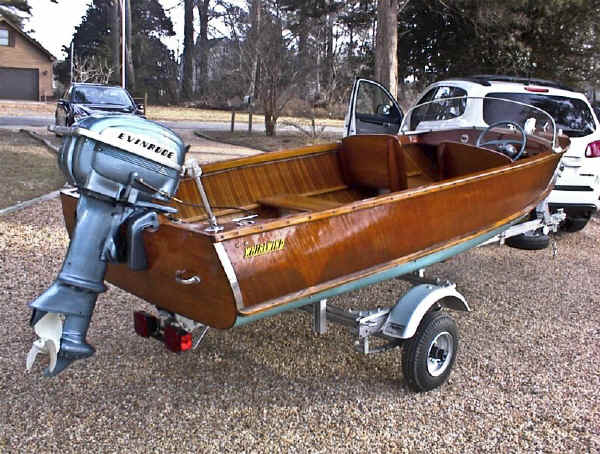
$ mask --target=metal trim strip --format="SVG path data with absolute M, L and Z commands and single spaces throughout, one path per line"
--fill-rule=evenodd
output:
M 231 286 L 236 306 L 238 311 L 244 309 L 243 298 L 237 277 L 234 269 L 227 253 L 222 243 L 214 243 L 215 250 Z

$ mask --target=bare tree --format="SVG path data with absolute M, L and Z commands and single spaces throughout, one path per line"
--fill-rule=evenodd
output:
M 262 106 L 264 113 L 266 136 L 276 136 L 276 123 L 286 105 L 295 93 L 298 85 L 306 79 L 307 70 L 295 64 L 297 60 L 291 50 L 291 37 L 284 34 L 284 21 L 281 15 L 281 10 L 274 3 L 272 11 L 263 18 L 259 37 L 256 48 L 259 56 L 258 71 L 259 75 L 256 79 L 256 85 L 257 99 Z
M 75 55 L 73 61 L 74 82 L 82 82 L 107 84 L 110 80 L 113 73 L 113 67 L 107 60 L 96 57 L 86 57 L 80 58 Z

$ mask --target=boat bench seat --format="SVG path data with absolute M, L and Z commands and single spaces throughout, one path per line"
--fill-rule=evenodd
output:
M 339 207 L 344 204 L 333 200 L 329 200 L 295 194 L 281 194 L 264 198 L 258 200 L 259 204 L 266 206 L 282 209 L 302 211 L 320 211 Z
M 404 156 L 402 152 L 402 146 L 397 136 L 380 134 L 358 135 L 346 137 L 342 140 L 342 144 L 339 154 L 341 168 L 344 181 L 348 186 L 381 190 L 387 190 L 394 192 L 407 189 L 407 179 Z

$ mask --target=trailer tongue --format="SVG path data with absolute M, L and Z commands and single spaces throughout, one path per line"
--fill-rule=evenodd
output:
M 177 189 L 187 150 L 178 136 L 158 124 L 130 115 L 105 118 L 86 117 L 76 128 L 59 128 L 65 139 L 59 154 L 59 165 L 71 184 L 79 188 L 80 196 L 76 213 L 76 223 L 62 268 L 55 282 L 38 298 L 30 304 L 33 310 L 30 323 L 39 337 L 34 343 L 27 357 L 27 369 L 30 370 L 39 352 L 47 354 L 51 357 L 45 375 L 52 376 L 58 374 L 76 360 L 94 355 L 94 348 L 86 342 L 86 335 L 98 294 L 105 291 L 104 278 L 108 263 L 127 262 L 130 269 L 143 270 L 147 265 L 141 231 L 159 228 L 157 212 L 177 212 L 173 208 L 154 203 L 153 199 L 166 201 Z M 126 229 L 127 241 L 123 241 L 122 228 Z

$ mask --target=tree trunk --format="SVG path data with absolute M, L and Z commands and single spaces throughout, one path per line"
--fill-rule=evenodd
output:
M 193 36 L 194 29 L 193 22 L 193 18 L 194 0 L 184 0 L 184 33 L 183 56 L 183 69 L 182 92 L 182 98 L 185 100 L 191 100 L 193 96 L 193 90 L 194 54 L 193 49 L 194 45 Z
M 323 78 L 326 83 L 326 89 L 330 89 L 333 81 L 334 73 L 334 48 L 333 33 L 334 17 L 334 13 L 331 12 L 326 15 L 326 28 L 325 32 L 326 38 L 325 61 L 325 67 L 323 73 L 324 78 Z
M 306 72 L 306 74 L 310 74 L 311 72 L 309 68 L 311 67 L 311 63 L 308 58 L 309 54 L 308 49 L 309 35 L 309 31 L 310 25 L 302 24 L 298 30 L 298 50 L 299 66 L 301 70 Z M 309 96 L 308 84 L 304 84 L 304 85 L 298 88 L 299 96 L 303 99 L 307 99 Z
M 120 61 L 121 51 L 121 39 L 120 34 L 121 30 L 120 25 L 120 0 L 112 0 L 111 5 L 111 52 L 113 72 L 112 78 L 114 82 L 119 82 L 121 77 L 121 65 Z
M 208 73 L 208 53 L 209 49 L 208 42 L 208 34 L 209 10 L 210 0 L 199 0 L 197 7 L 199 16 L 199 21 L 200 25 L 197 50 L 196 58 L 197 64 L 197 91 L 199 95 L 204 96 L 207 94 Z
M 132 42 L 132 37 L 131 0 L 125 0 L 125 5 L 126 37 L 126 57 L 127 79 L 127 84 L 131 92 L 131 93 L 135 93 L 136 89 L 134 67 L 133 63 Z
M 382 85 L 386 87 L 395 98 L 397 97 L 398 81 L 397 47 L 398 37 L 398 0 L 379 0 L 377 7 L 377 17 L 375 77 Z
M 277 120 L 272 113 L 269 113 L 265 112 L 265 124 L 266 136 L 272 137 L 276 136 L 276 122 Z
M 252 0 L 251 11 L 251 29 L 249 35 L 249 39 L 252 44 L 256 45 L 260 36 L 261 1 L 262 0 Z M 251 96 L 253 100 L 256 95 L 256 89 L 258 69 L 258 63 L 259 57 L 256 46 L 255 48 L 250 50 L 250 81 L 248 91 L 248 96 Z

